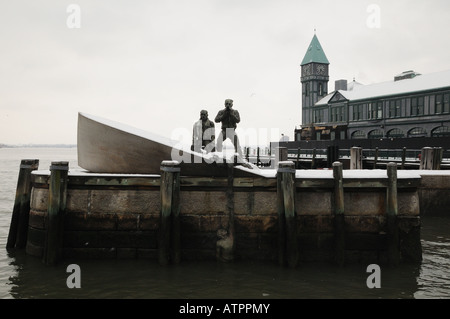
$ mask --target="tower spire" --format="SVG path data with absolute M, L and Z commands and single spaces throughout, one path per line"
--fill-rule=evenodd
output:
M 318 63 L 329 64 L 329 62 L 316 35 L 315 33 L 307 51 L 301 64 L 302 65 L 314 62 L 314 63 Z

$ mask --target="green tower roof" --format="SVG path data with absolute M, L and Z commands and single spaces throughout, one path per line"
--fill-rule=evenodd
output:
M 317 63 L 329 64 L 329 62 L 324 52 L 316 35 L 315 34 L 309 46 L 305 56 L 301 64 L 302 65 L 303 65 L 314 62 Z

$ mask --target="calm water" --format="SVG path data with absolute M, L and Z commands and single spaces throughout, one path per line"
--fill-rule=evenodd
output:
M 11 217 L 20 162 L 21 159 L 35 158 L 40 160 L 40 169 L 48 169 L 51 161 L 68 160 L 71 168 L 77 168 L 76 149 L 16 148 L 18 149 L 0 148 L 0 250 L 0 298 L 153 298 L 175 298 L 179 299 L 192 298 L 248 299 L 313 298 L 443 298 L 450 299 L 450 218 L 423 218 L 422 238 L 423 252 L 423 261 L 421 265 L 402 265 L 397 268 L 381 267 L 381 289 L 369 289 L 366 284 L 366 279 L 370 274 L 366 272 L 367 265 L 357 265 L 338 268 L 328 264 L 302 264 L 298 269 L 287 269 L 271 263 L 236 262 L 232 264 L 225 264 L 213 262 L 183 262 L 177 266 L 161 267 L 153 260 L 114 260 L 102 261 L 66 260 L 57 266 L 44 266 L 39 259 L 26 255 L 23 251 L 15 252 L 7 252 L 5 248 Z M 79 264 L 81 271 L 81 289 L 67 289 L 66 280 L 69 275 L 66 271 L 66 266 L 72 263 Z

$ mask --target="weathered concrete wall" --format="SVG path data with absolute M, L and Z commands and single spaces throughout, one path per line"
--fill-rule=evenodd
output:
M 450 172 L 446 171 L 421 171 L 421 184 L 418 190 L 418 192 L 420 199 L 420 208 L 422 216 L 450 216 Z
M 102 258 L 157 258 L 158 235 L 161 205 L 158 176 L 144 177 L 93 177 L 86 174 L 79 176 L 75 175 L 69 176 L 66 213 L 64 217 L 64 257 Z M 277 257 L 278 220 L 276 179 L 256 177 L 252 178 L 235 178 L 233 190 L 235 245 L 235 259 L 268 260 L 276 261 Z M 180 198 L 181 246 L 183 259 L 215 259 L 219 230 L 229 229 L 230 217 L 227 204 L 227 180 L 222 178 L 182 178 Z M 346 261 L 386 262 L 386 181 L 367 181 L 344 180 L 345 229 L 346 233 Z M 328 261 L 333 259 L 334 236 L 333 191 L 333 181 L 329 179 L 297 179 L 295 197 L 296 221 L 300 261 Z M 417 182 L 399 182 L 398 195 L 399 225 L 402 256 L 404 260 L 417 260 L 421 258 L 420 241 L 420 212 Z M 34 175 L 34 181 L 31 199 L 27 253 L 36 256 L 42 256 L 47 225 L 48 185 L 48 175 L 39 172 Z

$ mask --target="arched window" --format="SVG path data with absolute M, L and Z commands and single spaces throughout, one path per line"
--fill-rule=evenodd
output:
M 401 138 L 405 137 L 405 135 L 403 131 L 399 129 L 395 128 L 396 129 L 391 129 L 391 130 L 387 132 L 387 137 L 392 138 Z
M 426 137 L 427 135 L 426 130 L 420 127 L 416 127 L 408 131 L 408 137 Z
M 441 137 L 450 136 L 450 128 L 447 126 L 441 126 L 432 130 L 431 135 L 433 137 Z
M 368 138 L 370 139 L 374 139 L 383 138 L 384 134 L 383 131 L 379 130 L 374 130 L 370 132 L 369 131 Z
M 352 133 L 351 138 L 354 139 L 364 139 L 366 138 L 366 134 L 362 131 L 356 131 Z

